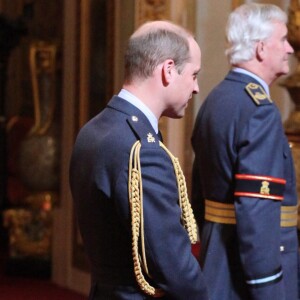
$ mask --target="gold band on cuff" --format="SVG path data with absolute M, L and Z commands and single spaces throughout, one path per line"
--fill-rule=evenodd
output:
M 206 199 L 205 202 L 205 220 L 217 223 L 226 224 L 232 224 L 232 225 L 236 224 L 236 218 L 234 204 L 230 203 L 222 203 Z M 298 206 L 281 206 L 281 227 L 292 227 L 297 226 Z

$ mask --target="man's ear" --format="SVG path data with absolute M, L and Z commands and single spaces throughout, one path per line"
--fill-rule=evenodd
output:
M 175 70 L 175 64 L 173 60 L 169 59 L 163 63 L 162 70 L 162 75 L 164 83 L 165 84 L 169 84 L 172 79 L 174 70 Z
M 265 43 L 263 41 L 259 41 L 256 46 L 256 52 L 257 58 L 260 62 L 261 61 L 264 59 L 265 55 Z

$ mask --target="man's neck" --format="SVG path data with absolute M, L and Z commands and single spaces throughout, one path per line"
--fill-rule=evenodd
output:
M 248 71 L 261 78 L 269 87 L 272 83 L 276 78 L 270 77 L 266 72 L 266 68 L 264 68 L 262 64 L 256 60 L 251 60 L 253 61 L 250 61 L 238 64 L 233 67 L 235 67 L 243 69 Z

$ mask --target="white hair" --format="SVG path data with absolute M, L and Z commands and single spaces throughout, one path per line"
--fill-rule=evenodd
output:
M 229 17 L 226 30 L 228 46 L 225 52 L 231 65 L 251 60 L 255 54 L 255 46 L 256 42 L 266 40 L 272 35 L 274 22 L 278 22 L 287 23 L 287 14 L 276 5 L 266 4 L 248 3 L 240 6 L 231 13 Z

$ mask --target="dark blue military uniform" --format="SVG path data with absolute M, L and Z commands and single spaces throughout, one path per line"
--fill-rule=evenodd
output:
M 176 179 L 171 159 L 159 144 L 159 139 L 145 115 L 138 109 L 127 101 L 115 96 L 103 111 L 84 126 L 79 133 L 73 151 L 70 168 L 70 180 L 79 226 L 91 265 L 92 279 L 93 285 L 91 291 L 90 299 L 151 299 L 137 285 L 133 269 L 130 207 L 128 197 L 128 169 L 130 152 L 133 145 L 137 140 L 141 141 L 140 157 L 143 189 L 144 232 L 145 248 L 148 267 L 151 279 L 147 278 L 152 286 L 161 288 L 165 293 L 164 299 L 208 299 L 205 285 L 199 264 L 191 252 L 191 246 L 189 238 L 181 223 L 181 212 L 178 202 L 178 192 Z
M 195 153 L 195 159 L 193 169 L 193 208 L 201 230 L 201 262 L 212 300 L 258 299 L 265 300 L 297 300 L 297 272 L 298 254 L 297 231 L 297 206 L 296 183 L 291 152 L 283 130 L 280 113 L 258 82 L 248 75 L 230 71 L 226 77 L 207 97 L 198 114 L 192 138 L 192 142 Z

